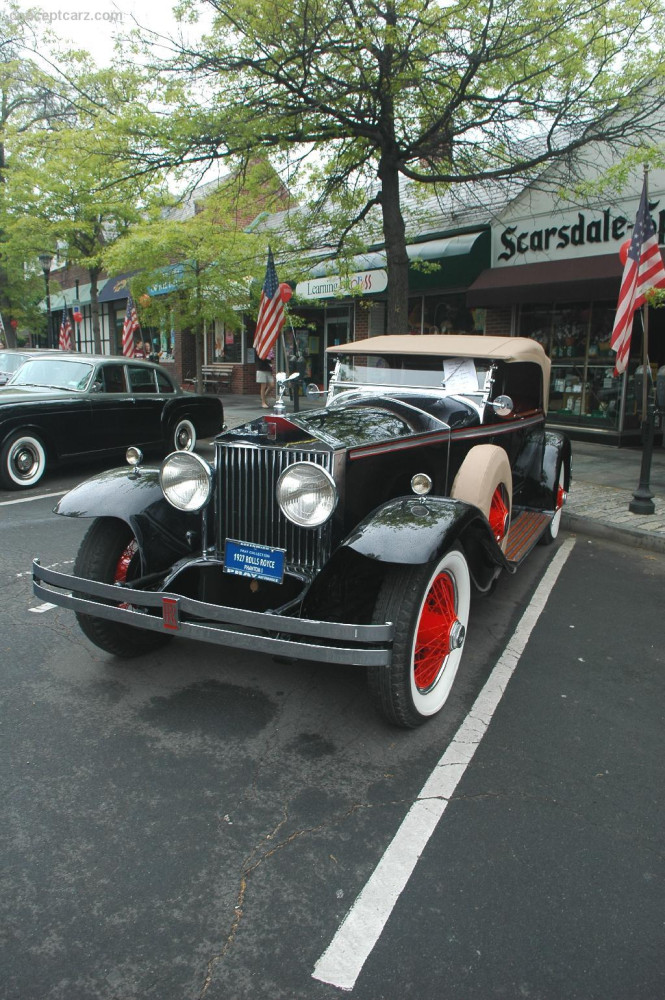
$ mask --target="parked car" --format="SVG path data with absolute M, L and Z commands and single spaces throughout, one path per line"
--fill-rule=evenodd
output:
M 219 432 L 224 424 L 221 399 L 184 392 L 161 367 L 144 361 L 129 361 L 120 357 L 38 352 L 28 358 L 0 390 L 0 484 L 7 488 L 29 488 L 40 482 L 48 466 L 62 461 L 122 452 L 131 444 L 164 451 L 193 449 L 198 437 L 209 437 Z
M 326 407 L 285 415 L 283 408 L 218 436 L 214 467 L 195 454 L 170 454 L 159 468 L 142 468 L 136 452 L 128 454 L 134 468 L 105 473 L 75 488 L 55 507 L 59 515 L 94 518 L 77 556 L 72 576 L 34 564 L 34 592 L 45 600 L 74 609 L 81 627 L 92 643 L 117 656 L 128 657 L 150 650 L 172 636 L 198 638 L 226 646 L 315 661 L 366 666 L 372 700 L 391 723 L 412 728 L 443 708 L 463 654 L 472 589 L 488 593 L 502 572 L 514 572 L 537 541 L 550 543 L 556 538 L 570 478 L 571 451 L 567 438 L 544 428 L 550 364 L 540 345 L 528 339 L 467 336 L 382 336 L 332 349 L 337 356 Z
M 45 354 L 50 352 L 34 349 L 2 349 L 0 352 L 0 386 L 5 385 L 22 364 L 36 355 Z

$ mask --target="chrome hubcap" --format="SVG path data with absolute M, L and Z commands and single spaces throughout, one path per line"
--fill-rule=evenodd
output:
M 29 449 L 25 447 L 21 447 L 16 453 L 14 459 L 14 464 L 17 471 L 20 475 L 28 475 L 35 467 L 36 461 L 34 453 Z
M 464 625 L 458 620 L 456 620 L 451 627 L 449 635 L 449 645 L 451 650 L 459 649 L 463 646 L 465 639 L 465 635 L 466 631 Z

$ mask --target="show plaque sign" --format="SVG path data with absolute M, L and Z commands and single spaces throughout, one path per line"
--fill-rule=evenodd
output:
M 224 571 L 233 574 L 276 583 L 281 583 L 283 579 L 285 562 L 285 550 L 249 542 L 227 539 L 224 558 Z

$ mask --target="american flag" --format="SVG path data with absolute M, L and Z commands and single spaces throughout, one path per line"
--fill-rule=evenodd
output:
M 260 359 L 267 358 L 285 322 L 285 310 L 276 273 L 272 251 L 269 248 L 266 274 L 262 290 L 259 310 L 253 344 L 254 350 Z
M 140 330 L 140 326 L 137 313 L 136 306 L 130 294 L 128 297 L 122 335 L 122 353 L 124 357 L 130 358 L 134 357 L 134 336 L 135 332 Z
M 68 309 L 64 308 L 63 311 L 59 334 L 59 349 L 65 351 L 71 351 L 72 326 L 69 317 L 69 313 Z
M 622 278 L 616 315 L 610 343 L 611 349 L 616 351 L 615 367 L 614 372 L 616 376 L 626 370 L 628 360 L 634 314 L 644 303 L 646 294 L 650 288 L 665 287 L 665 271 L 656 233 L 656 227 L 649 214 L 648 202 L 647 179 L 645 175 L 642 193 Z

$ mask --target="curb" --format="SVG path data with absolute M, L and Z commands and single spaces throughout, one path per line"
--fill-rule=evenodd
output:
M 631 547 L 645 548 L 653 552 L 665 553 L 665 536 L 636 529 L 616 525 L 563 511 L 561 524 L 564 529 L 573 532 L 616 542 Z

